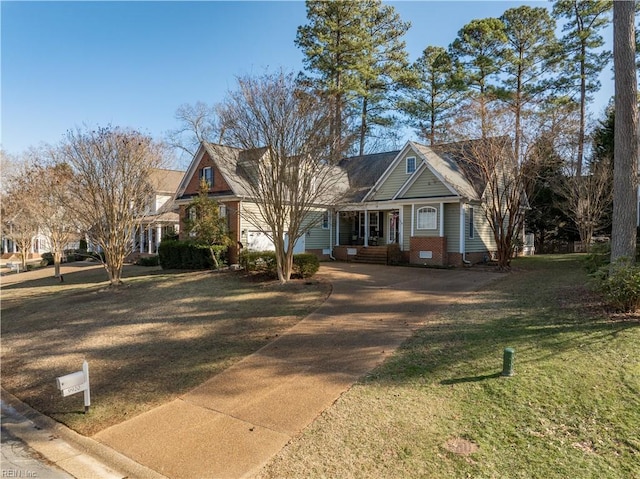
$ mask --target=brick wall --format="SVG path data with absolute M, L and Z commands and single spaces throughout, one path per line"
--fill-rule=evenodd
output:
M 448 257 L 446 249 L 446 237 L 410 237 L 410 264 L 416 264 L 425 265 L 444 266 L 448 264 Z M 420 251 L 431 252 L 431 258 L 420 258 Z

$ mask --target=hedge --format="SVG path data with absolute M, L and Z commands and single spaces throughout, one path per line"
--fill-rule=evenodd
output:
M 202 269 L 210 269 L 214 268 L 214 264 L 209 246 L 195 243 L 191 241 L 167 240 L 163 240 L 158 249 L 158 254 L 160 266 L 164 269 L 191 269 L 195 270 Z M 220 245 L 215 245 L 214 249 L 219 258 L 226 253 L 227 247 Z

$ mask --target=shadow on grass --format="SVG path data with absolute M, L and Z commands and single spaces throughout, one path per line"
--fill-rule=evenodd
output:
M 476 376 L 451 379 L 444 380 L 440 381 L 440 384 L 445 385 L 449 385 L 465 383 L 479 382 L 484 381 L 490 379 L 494 379 L 502 377 L 501 371 L 493 374 Z

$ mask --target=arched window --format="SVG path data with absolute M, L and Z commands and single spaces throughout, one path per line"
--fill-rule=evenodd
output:
M 421 230 L 432 229 L 437 229 L 437 212 L 436 208 L 432 207 L 422 207 L 417 210 L 417 229 Z

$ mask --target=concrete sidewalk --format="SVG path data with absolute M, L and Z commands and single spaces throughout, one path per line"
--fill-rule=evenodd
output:
M 442 270 L 338 263 L 322 266 L 320 276 L 334 284 L 332 294 L 320 308 L 270 344 L 178 399 L 97 434 L 94 439 L 168 478 L 246 478 L 255 476 L 268 460 L 305 428 L 359 378 L 378 365 L 427 320 L 430 313 L 485 285 L 499 275 L 470 269 Z

